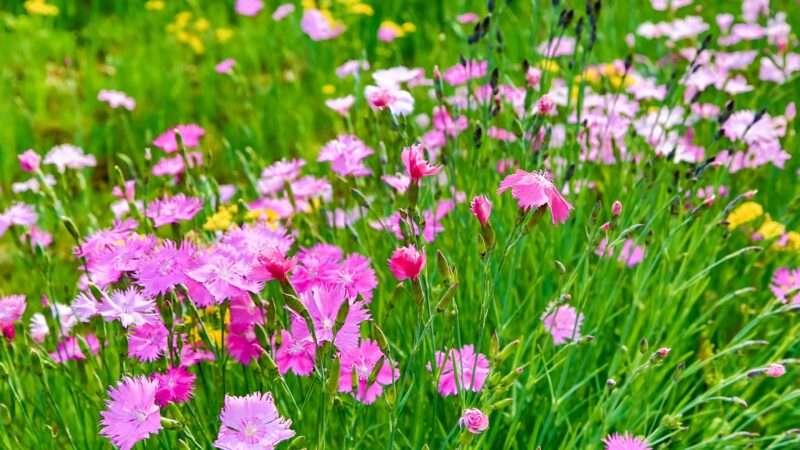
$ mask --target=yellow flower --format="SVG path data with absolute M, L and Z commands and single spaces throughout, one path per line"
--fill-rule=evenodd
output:
M 28 13 L 36 15 L 51 16 L 58 15 L 60 9 L 56 6 L 52 5 L 46 3 L 46 0 L 29 0 L 24 3 L 24 7 Z
M 199 32 L 203 32 L 207 30 L 210 26 L 210 24 L 208 20 L 204 18 L 200 18 L 195 21 L 194 25 L 194 29 Z
M 145 7 L 147 10 L 154 11 L 158 11 L 163 10 L 165 6 L 165 2 L 160 0 L 150 0 L 145 3 Z
M 327 84 L 322 87 L 322 92 L 327 95 L 331 95 L 335 93 L 335 86 L 334 86 L 331 84 Z
M 202 41 L 199 37 L 195 35 L 191 35 L 188 41 L 188 43 L 193 50 L 196 54 L 200 54 L 204 53 L 205 49 L 204 43 Z
M 782 224 L 773 220 L 772 220 L 768 215 L 766 219 L 761 226 L 757 231 L 760 236 L 767 240 L 772 239 L 781 235 L 785 232 L 785 226 Z
M 222 27 L 223 28 L 218 28 L 215 32 L 216 38 L 218 42 L 222 43 L 226 42 L 231 39 L 233 35 L 233 31 L 231 29 Z
M 763 215 L 763 207 L 759 204 L 751 200 L 740 205 L 729 214 L 726 220 L 728 224 L 728 229 L 732 230 L 743 224 L 750 222 Z
M 182 11 L 177 14 L 175 20 L 175 24 L 178 28 L 182 28 L 186 27 L 189 23 L 192 17 L 192 13 L 188 11 Z
M 304 9 L 316 9 L 316 2 L 313 0 L 302 0 L 301 4 Z
M 600 83 L 601 79 L 600 73 L 597 69 L 592 67 L 587 69 L 583 73 L 583 77 L 590 83 L 596 85 Z
M 787 233 L 787 239 L 784 248 L 791 251 L 800 251 L 800 233 L 795 231 L 791 231 Z
M 624 77 L 617 75 L 612 76 L 608 77 L 609 83 L 614 89 L 618 88 L 624 83 L 625 88 L 628 88 L 635 84 L 635 80 L 630 77 Z
M 370 5 L 362 3 L 356 3 L 349 6 L 349 12 L 353 14 L 370 16 L 374 15 L 374 9 Z
M 556 61 L 548 59 L 544 59 L 539 62 L 539 67 L 543 70 L 555 73 L 560 71 L 560 67 Z
M 221 205 L 217 212 L 207 219 L 206 223 L 202 227 L 208 231 L 223 231 L 228 229 L 232 224 L 234 216 L 238 210 L 237 205 L 231 205 L 229 206 Z
M 416 27 L 413 23 L 409 22 L 406 22 L 402 24 L 402 29 L 407 33 L 412 33 L 416 31 Z

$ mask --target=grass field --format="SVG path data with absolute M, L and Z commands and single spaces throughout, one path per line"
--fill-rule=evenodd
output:
M 526 1 L 322 0 L 283 4 L 266 0 L 184 1 L 0 0 L 0 284 L 0 448 L 7 449 L 273 449 L 800 449 L 800 318 L 800 170 L 795 103 L 800 101 L 799 3 L 793 0 L 697 1 L 686 0 Z

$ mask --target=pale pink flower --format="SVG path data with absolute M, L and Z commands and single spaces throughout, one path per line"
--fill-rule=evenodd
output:
M 220 414 L 221 427 L 217 439 L 214 443 L 214 447 L 225 450 L 236 450 L 255 449 L 272 450 L 278 443 L 292 438 L 296 433 L 290 429 L 292 422 L 282 417 L 276 407 L 271 393 L 262 394 L 257 392 L 243 397 L 226 395 L 223 408 Z
M 128 335 L 128 357 L 134 357 L 143 362 L 149 362 L 154 361 L 162 356 L 167 350 L 169 332 L 159 317 L 147 322 L 135 327 Z
M 139 326 L 151 320 L 156 315 L 156 306 L 154 300 L 144 297 L 138 289 L 132 287 L 122 291 L 116 291 L 111 294 L 106 296 L 97 308 L 100 315 L 107 321 L 119 320 L 123 327 L 128 327 L 132 325 Z
M 581 336 L 580 331 L 584 318 L 583 314 L 578 313 L 571 305 L 562 305 L 555 308 L 549 307 L 547 311 L 543 314 L 542 319 L 545 327 L 552 337 L 555 345 L 561 345 L 567 342 L 578 340 Z
M 777 363 L 773 363 L 766 368 L 764 373 L 769 377 L 776 378 L 780 377 L 785 374 L 786 370 L 784 365 Z
M 463 64 L 459 63 L 447 69 L 443 75 L 444 81 L 451 85 L 461 85 L 472 79 L 481 78 L 485 76 L 488 69 L 488 61 L 482 60 L 470 60 Z
M 295 11 L 295 5 L 291 3 L 285 3 L 278 6 L 274 11 L 271 18 L 275 21 L 280 21 Z
M 334 39 L 340 35 L 345 31 L 345 26 L 330 19 L 318 9 L 309 8 L 305 10 L 301 22 L 301 30 L 313 40 L 318 41 Z
M 538 115 L 545 116 L 553 116 L 557 113 L 555 100 L 548 94 L 544 94 L 537 102 L 536 110 Z
M 86 155 L 82 149 L 70 144 L 63 144 L 54 147 L 48 152 L 44 159 L 43 163 L 56 166 L 59 173 L 64 173 L 67 168 L 77 170 L 88 167 L 94 167 L 96 164 L 96 158 L 92 155 Z
M 254 16 L 258 14 L 263 8 L 263 4 L 262 0 L 237 0 L 235 6 L 235 10 L 237 14 L 245 16 Z
M 479 16 L 476 14 L 471 12 L 467 12 L 461 14 L 456 17 L 456 21 L 461 24 L 468 24 L 473 23 L 479 20 Z
M 281 331 L 281 343 L 275 354 L 275 360 L 281 375 L 285 374 L 290 370 L 297 375 L 302 376 L 309 376 L 313 371 L 315 365 L 316 347 L 310 335 L 307 326 L 293 326 L 292 332 L 285 330 Z
M 371 109 L 378 111 L 389 109 L 392 114 L 396 116 L 405 116 L 413 112 L 414 106 L 414 99 L 410 93 L 395 86 L 376 86 L 370 85 L 365 88 L 365 96 Z
M 404 193 L 408 188 L 410 186 L 411 180 L 408 176 L 401 174 L 397 174 L 395 175 L 383 175 L 380 179 L 388 185 L 395 189 L 399 193 Z
M 160 431 L 162 427 L 160 410 L 154 399 L 159 382 L 142 377 L 126 377 L 119 382 L 116 387 L 109 389 L 109 398 L 106 402 L 106 408 L 101 414 L 101 435 L 107 437 L 111 442 L 122 450 L 130 450 L 137 443 Z
M 365 60 L 348 60 L 340 66 L 336 68 L 335 72 L 338 78 L 344 78 L 350 75 L 354 76 L 358 75 L 362 71 L 369 70 L 370 66 L 369 62 Z
M 355 101 L 355 97 L 351 95 L 348 95 L 343 97 L 329 99 L 325 100 L 325 105 L 332 110 L 336 112 L 342 116 L 347 116 Z
M 32 339 L 39 344 L 43 343 L 50 330 L 45 317 L 42 313 L 38 313 L 31 315 L 29 326 L 29 331 Z
M 189 148 L 193 148 L 199 145 L 199 141 L 205 134 L 205 130 L 197 124 L 180 124 L 165 131 L 153 141 L 153 145 L 161 149 L 167 153 L 171 153 L 175 152 L 179 149 L 176 137 L 176 133 L 180 134 L 184 147 Z
M 15 336 L 14 323 L 20 320 L 26 308 L 26 298 L 21 295 L 10 295 L 12 296 L 0 297 L 0 330 L 8 340 L 12 340 Z
M 148 204 L 145 215 L 152 220 L 156 228 L 169 224 L 190 220 L 199 212 L 202 207 L 202 203 L 200 199 L 195 197 L 187 197 L 184 193 L 180 193 L 171 197 L 166 197 L 153 201 Z
M 81 338 L 73 336 L 66 337 L 56 345 L 56 350 L 48 355 L 58 364 L 63 364 L 69 361 L 82 361 L 87 359 L 81 347 L 80 339 L 84 340 L 85 345 L 89 350 L 92 355 L 97 354 L 100 348 L 100 343 L 94 334 L 89 333 L 85 337 Z
M 417 280 L 421 271 L 425 264 L 425 253 L 417 250 L 412 244 L 405 247 L 401 247 L 395 250 L 388 262 L 390 270 L 397 280 L 402 281 L 409 279 L 413 280 Z
M 355 135 L 341 135 L 335 139 L 327 142 L 320 152 L 317 161 L 324 162 L 331 162 L 331 167 L 334 172 L 342 176 L 354 176 L 358 177 L 371 175 L 371 170 L 363 164 L 363 160 L 375 152 Z
M 112 90 L 101 90 L 98 94 L 97 99 L 108 104 L 112 109 L 116 109 L 120 107 L 124 108 L 130 111 L 134 110 L 136 103 L 134 99 L 123 92 Z
M 459 420 L 459 425 L 462 427 L 467 429 L 471 434 L 479 434 L 489 428 L 489 418 L 481 410 L 474 408 L 466 408 L 463 412 Z
M 509 189 L 521 209 L 538 208 L 546 205 L 549 207 L 553 224 L 563 223 L 568 219 L 569 213 L 573 208 L 564 198 L 552 182 L 548 173 L 542 172 L 528 172 L 518 169 L 515 173 L 506 177 L 501 183 L 497 192 L 501 193 Z

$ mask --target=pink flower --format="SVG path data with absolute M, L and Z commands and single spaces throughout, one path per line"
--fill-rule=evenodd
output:
M 275 21 L 280 21 L 286 17 L 290 14 L 295 11 L 295 5 L 291 3 L 285 3 L 278 6 L 274 11 L 271 18 Z
M 462 14 L 461 14 L 456 17 L 456 21 L 461 24 L 468 24 L 473 23 L 479 20 L 479 16 L 476 14 L 471 12 L 467 12 Z
M 111 442 L 122 450 L 129 450 L 137 443 L 147 438 L 152 434 L 156 434 L 162 429 L 160 410 L 155 402 L 155 398 L 158 382 L 144 377 L 125 377 L 115 387 L 110 389 L 108 394 L 110 399 L 106 401 L 106 408 L 101 414 L 101 435 L 107 437 Z
M 33 149 L 29 149 L 17 156 L 20 166 L 21 170 L 25 172 L 34 172 L 40 168 L 41 158 Z
M 365 88 L 365 96 L 370 107 L 374 111 L 380 111 L 388 108 L 393 115 L 398 116 L 405 116 L 413 112 L 414 106 L 414 99 L 409 92 L 403 90 L 396 86 L 376 86 L 370 85 Z
M 135 108 L 136 103 L 133 98 L 120 91 L 110 90 L 101 90 L 98 94 L 97 99 L 108 104 L 113 110 L 122 107 L 132 112 Z
M 619 200 L 615 200 L 612 205 L 611 210 L 612 215 L 614 216 L 618 216 L 621 214 L 622 210 L 622 204 Z
M 324 275 L 325 281 L 341 286 L 345 291 L 345 295 L 349 300 L 354 300 L 359 296 L 363 297 L 364 302 L 369 303 L 372 298 L 372 292 L 378 285 L 377 279 L 374 271 L 371 267 L 369 258 L 355 252 L 338 265 L 338 270 L 332 271 Z
M 248 292 L 256 293 L 262 289 L 262 284 L 253 278 L 252 267 L 244 261 L 235 257 L 236 249 L 225 247 L 211 253 L 195 268 L 186 272 L 188 278 L 202 285 L 211 295 L 216 303 L 221 303 L 226 299 L 244 295 Z
M 257 337 L 253 326 L 249 326 L 244 331 L 239 333 L 231 331 L 227 337 L 227 348 L 232 357 L 241 364 L 248 365 L 254 360 L 259 358 L 264 352 Z
M 401 159 L 405 167 L 406 173 L 410 178 L 412 183 L 418 183 L 421 178 L 438 174 L 442 168 L 441 166 L 433 166 L 426 159 L 425 161 L 424 151 L 420 145 L 415 144 L 410 147 L 404 148 L 401 154 Z
M 332 171 L 342 176 L 367 176 L 372 173 L 370 169 L 364 165 L 363 160 L 375 152 L 355 135 L 341 135 L 335 139 L 327 142 L 321 150 L 317 160 L 321 162 L 331 162 Z
M 480 195 L 474 197 L 471 202 L 470 207 L 472 213 L 478 220 L 482 226 L 486 226 L 490 217 L 492 209 L 492 205 L 490 201 L 484 195 Z
M 644 246 L 639 245 L 635 245 L 634 241 L 630 239 L 625 241 L 618 257 L 619 261 L 624 263 L 628 267 L 633 267 L 639 264 L 644 259 L 645 251 Z
M 285 184 L 294 180 L 300 176 L 301 170 L 306 164 L 305 160 L 297 159 L 292 160 L 280 160 L 263 169 L 261 173 L 261 177 L 258 182 L 258 186 L 260 194 L 267 195 L 277 193 L 283 188 Z
M 354 104 L 355 100 L 355 97 L 351 95 L 346 95 L 348 96 L 338 98 L 334 98 L 325 100 L 325 105 L 332 110 L 345 117 L 348 115 L 349 111 Z
M 544 94 L 537 102 L 536 110 L 538 115 L 545 116 L 553 116 L 557 113 L 555 100 L 548 94 Z
M 584 319 L 583 315 L 578 313 L 571 305 L 562 305 L 554 309 L 548 308 L 547 312 L 542 316 L 542 320 L 546 329 L 550 332 L 555 345 L 560 345 L 570 341 L 574 341 L 580 339 L 580 331 Z
M 214 447 L 225 450 L 262 449 L 273 449 L 278 443 L 292 438 L 296 434 L 291 429 L 291 420 L 283 419 L 277 409 L 271 393 L 263 394 L 257 392 L 243 397 L 226 395 L 223 408 L 220 414 L 221 427 L 217 439 L 214 443 Z
M 263 8 L 263 4 L 262 0 L 237 0 L 235 6 L 235 10 L 237 14 L 245 16 L 254 16 L 258 14 L 261 10 Z
M 191 220 L 202 208 L 202 203 L 199 198 L 189 197 L 181 193 L 174 196 L 156 200 L 147 205 L 146 216 L 153 220 L 155 228 L 168 224 L 177 223 L 181 221 Z
M 345 27 L 339 23 L 337 23 L 325 16 L 320 10 L 310 8 L 305 10 L 301 22 L 301 30 L 313 40 L 318 41 L 334 39 L 340 35 L 345 31 Z
M 258 257 L 259 262 L 267 273 L 269 279 L 273 279 L 282 282 L 287 282 L 289 274 L 295 266 L 295 259 L 287 257 L 278 248 L 269 248 Z
M 398 33 L 394 27 L 382 23 L 379 28 L 377 32 L 377 36 L 378 40 L 382 41 L 387 43 L 392 41 L 399 37 Z
M 481 410 L 474 408 L 468 408 L 463 411 L 461 418 L 459 420 L 459 424 L 462 428 L 466 428 L 471 434 L 479 434 L 489 428 L 489 419 Z
M 284 329 L 281 333 L 281 343 L 275 354 L 275 360 L 281 376 L 290 371 L 300 376 L 307 376 L 312 373 L 315 365 L 316 347 L 310 335 L 306 326 L 295 326 L 292 333 Z
M 667 347 L 661 347 L 656 351 L 656 355 L 660 358 L 663 359 L 667 357 L 670 353 L 671 352 L 671 348 Z
M 43 314 L 39 313 L 34 313 L 30 319 L 29 329 L 31 337 L 34 341 L 40 344 L 44 342 L 45 338 L 48 336 L 50 331 L 46 319 Z
M 159 317 L 136 327 L 131 331 L 128 337 L 128 357 L 134 357 L 143 362 L 149 362 L 154 361 L 162 356 L 167 350 L 169 332 Z
M 652 450 L 647 444 L 646 441 L 641 438 L 633 436 L 627 433 L 622 435 L 615 433 L 608 436 L 602 441 L 605 445 L 605 450 Z
M 77 170 L 88 167 L 94 167 L 96 164 L 96 158 L 92 155 L 86 155 L 81 148 L 75 146 L 70 144 L 62 144 L 51 149 L 45 157 L 43 163 L 50 165 L 55 165 L 59 173 L 64 173 L 67 168 Z
M 564 35 L 545 43 L 540 44 L 537 50 L 540 54 L 547 58 L 551 58 L 573 54 L 575 47 L 575 39 Z
M 200 140 L 205 134 L 205 130 L 197 124 L 181 124 L 167 130 L 160 135 L 153 141 L 153 145 L 161 149 L 167 153 L 171 153 L 175 152 L 179 149 L 177 140 L 175 136 L 176 132 L 180 134 L 184 147 L 189 148 L 193 148 L 197 146 Z
M 765 370 L 765 374 L 770 377 L 776 378 L 780 377 L 785 374 L 786 370 L 784 365 L 777 363 L 773 363 L 768 366 Z
M 339 392 L 352 392 L 356 399 L 365 404 L 371 404 L 383 393 L 384 387 L 390 385 L 399 378 L 399 370 L 394 368 L 390 360 L 384 358 L 381 367 L 377 369 L 377 375 L 371 385 L 369 379 L 377 363 L 381 361 L 384 355 L 378 344 L 370 340 L 363 340 L 360 344 L 344 351 L 340 355 Z
M 466 390 L 477 392 L 481 390 L 490 372 L 489 362 L 485 355 L 474 352 L 474 346 L 470 344 L 458 349 L 451 349 L 445 353 L 436 351 L 435 355 L 437 368 L 441 370 L 438 381 L 438 392 L 443 396 L 455 395 L 461 390 Z M 433 371 L 429 363 L 428 370 Z
M 417 250 L 412 244 L 405 247 L 401 247 L 395 250 L 388 262 L 390 270 L 398 281 L 403 281 L 409 279 L 416 281 L 421 271 L 425 264 L 425 253 Z
M 772 278 L 770 288 L 775 297 L 782 303 L 790 302 L 793 304 L 800 304 L 800 269 L 791 269 L 787 267 L 782 267 L 775 271 Z
M 549 174 L 542 172 L 528 172 L 518 169 L 515 173 L 508 176 L 501 182 L 498 193 L 511 189 L 512 195 L 517 201 L 520 209 L 539 208 L 545 205 L 549 207 L 553 224 L 563 223 L 568 219 L 569 213 L 573 208 L 562 196 L 551 180 Z
M 57 344 L 55 351 L 49 354 L 55 363 L 62 364 L 68 361 L 81 361 L 86 359 L 86 355 L 84 354 L 79 341 L 80 338 L 70 335 Z M 100 348 L 100 343 L 94 334 L 89 333 L 83 338 L 86 346 L 92 355 L 97 354 Z
M 345 302 L 349 302 L 345 294 L 345 290 L 340 286 L 320 285 L 300 294 L 300 300 L 310 315 L 318 343 L 327 342 L 332 342 L 337 349 L 344 351 L 357 346 L 359 335 L 359 325 L 370 318 L 369 313 L 364 307 L 364 303 L 359 301 L 350 302 L 349 309 L 344 321 L 339 330 L 335 330 L 338 315 Z M 295 333 L 296 327 L 305 326 L 305 321 L 295 315 L 293 319 L 293 333 L 299 335 L 300 333 Z
M 10 295 L 12 296 L 0 297 L 0 329 L 7 340 L 13 340 L 15 336 L 14 323 L 20 320 L 26 308 L 26 298 L 21 295 Z
M 486 133 L 487 136 L 493 139 L 504 142 L 514 142 L 517 140 L 517 136 L 511 131 L 495 126 L 491 126 Z
M 154 296 L 164 294 L 177 285 L 186 282 L 187 278 L 185 272 L 192 268 L 196 251 L 194 245 L 189 241 L 184 241 L 179 249 L 173 241 L 166 240 L 149 254 L 140 260 L 134 273 L 137 284 L 143 287 L 143 295 L 148 296 Z
M 410 184 L 410 178 L 406 176 L 401 174 L 395 175 L 382 175 L 381 180 L 402 194 L 406 191 Z
M 187 401 L 192 396 L 193 386 L 196 376 L 183 366 L 170 368 L 164 373 L 155 374 L 153 377 L 158 383 L 158 387 L 155 396 L 155 400 L 161 407 L 165 407 L 171 403 L 182 403 Z
M 446 82 L 451 85 L 458 85 L 463 84 L 472 79 L 481 78 L 485 76 L 488 69 L 488 61 L 469 60 L 464 64 L 459 63 L 447 69 L 444 74 L 443 77 Z
M 348 60 L 340 66 L 336 68 L 335 72 L 337 76 L 342 79 L 350 75 L 355 76 L 359 74 L 359 72 L 369 70 L 370 66 L 369 62 L 365 60 Z
M 154 301 L 143 296 L 138 289 L 132 287 L 122 291 L 116 291 L 111 294 L 106 296 L 98 306 L 98 311 L 105 321 L 119 320 L 123 327 L 128 327 L 131 325 L 140 326 L 152 320 L 156 313 L 156 306 Z
M 215 72 L 222 74 L 229 74 L 233 72 L 233 69 L 236 63 L 235 59 L 231 58 L 227 58 L 220 62 L 215 66 Z

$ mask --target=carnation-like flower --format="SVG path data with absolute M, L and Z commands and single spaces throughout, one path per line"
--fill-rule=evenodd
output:
M 262 394 L 257 392 L 243 397 L 226 395 L 223 408 L 220 414 L 221 426 L 217 439 L 214 443 L 214 447 L 225 450 L 236 450 L 253 449 L 272 450 L 278 443 L 292 438 L 296 433 L 290 428 L 292 421 L 282 418 L 276 407 L 271 393 Z
M 394 116 L 405 116 L 413 112 L 414 106 L 414 99 L 410 93 L 395 86 L 376 86 L 370 85 L 365 88 L 365 95 L 370 108 L 377 112 L 388 108 Z
M 633 436 L 627 433 L 621 435 L 617 433 L 608 436 L 602 441 L 605 445 L 605 450 L 650 450 L 651 448 L 647 445 L 646 441 L 641 438 Z
M 402 281 L 407 279 L 416 280 L 425 264 L 425 253 L 417 250 L 412 244 L 405 247 L 401 247 L 395 250 L 388 262 L 390 270 L 397 280 Z
M 471 434 L 479 434 L 489 428 L 489 419 L 480 409 L 472 408 L 466 408 L 463 412 L 459 422 L 460 426 L 467 429 Z
M 271 18 L 275 21 L 281 21 L 290 14 L 295 11 L 295 5 L 291 3 L 285 3 L 278 6 L 274 11 Z
M 229 74 L 233 72 L 233 69 L 236 63 L 235 59 L 231 58 L 227 58 L 215 65 L 215 72 L 222 74 Z
M 301 376 L 308 376 L 313 372 L 316 354 L 316 346 L 306 327 L 299 324 L 293 327 L 292 333 L 284 329 L 281 333 L 281 343 L 275 354 L 275 360 L 281 375 L 283 375 L 289 371 Z
M 62 144 L 51 149 L 45 157 L 43 163 L 56 166 L 59 173 L 64 173 L 67 168 L 76 170 L 88 167 L 94 167 L 96 164 L 96 158 L 92 155 L 86 155 L 82 149 L 70 144 Z
M 404 149 L 401 154 L 401 158 L 407 174 L 411 180 L 412 183 L 418 183 L 421 178 L 438 174 L 442 168 L 441 166 L 435 166 L 431 164 L 425 159 L 424 150 L 420 145 L 415 144 Z
M 129 357 L 134 357 L 144 362 L 154 361 L 163 355 L 167 350 L 169 332 L 159 317 L 132 329 L 128 337 L 128 353 Z
M 363 160 L 374 153 L 372 149 L 366 146 L 363 141 L 352 135 L 342 135 L 330 141 L 322 148 L 318 157 L 318 161 L 325 162 L 331 162 L 331 167 L 334 172 L 343 176 L 367 176 L 372 173 L 370 169 L 364 165 Z
M 262 0 L 237 0 L 235 6 L 235 10 L 237 14 L 245 16 L 254 16 L 258 14 L 263 8 L 263 4 Z
M 492 209 L 492 205 L 490 201 L 483 195 L 478 195 L 480 196 L 475 196 L 471 202 L 470 207 L 471 212 L 475 216 L 482 226 L 487 225 Z
M 100 349 L 100 342 L 94 334 L 90 333 L 83 337 L 70 336 L 65 338 L 57 344 L 55 351 L 50 353 L 50 357 L 57 363 L 62 364 L 68 361 L 81 361 L 87 359 L 81 346 L 80 338 L 84 340 L 85 346 L 90 352 L 93 355 L 98 353 Z
M 101 435 L 107 437 L 111 442 L 122 450 L 129 450 L 137 443 L 160 431 L 162 427 L 160 409 L 154 400 L 159 382 L 143 377 L 126 377 L 119 382 L 116 387 L 109 389 L 109 398 L 106 402 L 106 408 L 101 414 Z
M 518 169 L 514 174 L 508 176 L 501 182 L 498 193 L 511 189 L 512 196 L 516 199 L 521 209 L 539 208 L 545 205 L 549 207 L 553 224 L 563 223 L 567 220 L 569 213 L 573 208 L 561 195 L 559 191 L 552 182 L 548 174 L 536 172 L 527 172 Z
M 399 370 L 393 367 L 389 360 L 385 358 L 378 344 L 370 340 L 363 340 L 359 345 L 341 353 L 340 358 L 339 392 L 352 392 L 355 398 L 365 404 L 371 404 L 382 394 L 384 387 L 390 385 L 399 378 Z M 375 369 L 376 364 L 383 359 L 382 367 L 377 369 L 377 374 L 370 385 L 370 377 Z
M 153 377 L 158 383 L 155 399 L 158 404 L 162 407 L 166 406 L 170 403 L 182 403 L 186 401 L 191 397 L 196 376 L 184 366 L 170 368 L 164 373 L 155 374 Z
M 541 317 L 545 327 L 552 337 L 555 345 L 560 345 L 580 338 L 580 330 L 584 319 L 583 315 L 578 313 L 571 305 L 562 305 L 554 309 L 551 308 Z
M 490 372 L 489 362 L 486 356 L 480 353 L 475 353 L 473 345 L 469 344 L 459 349 L 451 349 L 446 352 L 435 352 L 436 366 L 440 371 L 438 382 L 439 393 L 443 396 L 455 395 L 462 390 L 477 392 L 481 390 Z M 433 370 L 429 363 L 428 370 Z
M 339 329 L 335 329 L 338 315 L 345 302 L 349 302 L 342 286 L 330 285 L 320 285 L 300 294 L 300 299 L 311 317 L 316 337 L 318 342 L 332 342 L 341 352 L 357 346 L 359 334 L 359 325 L 364 321 L 369 319 L 369 313 L 364 307 L 363 302 L 357 301 L 350 303 L 349 309 L 344 321 Z M 306 323 L 295 316 L 293 323 L 298 325 Z
M 12 340 L 15 336 L 14 323 L 21 319 L 26 307 L 26 300 L 24 296 L 20 295 L 12 295 L 0 298 L 0 330 L 7 339 Z
M 301 21 L 301 30 L 310 37 L 314 41 L 330 40 L 335 38 L 345 31 L 345 27 L 340 23 L 333 20 L 330 16 L 317 9 L 309 8 L 304 11 Z
M 121 107 L 130 111 L 134 111 L 136 103 L 134 99 L 123 92 L 112 90 L 101 90 L 98 94 L 97 99 L 108 104 L 113 110 Z
M 153 220 L 155 228 L 168 224 L 177 223 L 183 221 L 190 220 L 199 212 L 202 207 L 202 203 L 200 199 L 195 197 L 188 197 L 181 193 L 176 195 L 153 201 L 147 206 L 146 216 Z
M 116 291 L 106 296 L 98 306 L 98 311 L 105 321 L 119 320 L 123 327 L 127 327 L 131 325 L 140 326 L 147 322 L 155 315 L 156 306 L 154 301 L 145 297 L 138 289 L 132 287 L 122 291 Z
M 29 149 L 24 152 L 18 155 L 18 159 L 20 166 L 21 170 L 28 172 L 35 172 L 40 167 L 41 159 L 38 153 L 31 149 Z
M 153 141 L 153 145 L 161 149 L 167 153 L 171 153 L 176 152 L 179 148 L 175 133 L 179 133 L 182 141 L 185 148 L 193 148 L 197 146 L 200 140 L 205 134 L 205 130 L 197 124 L 181 124 L 166 130 Z

